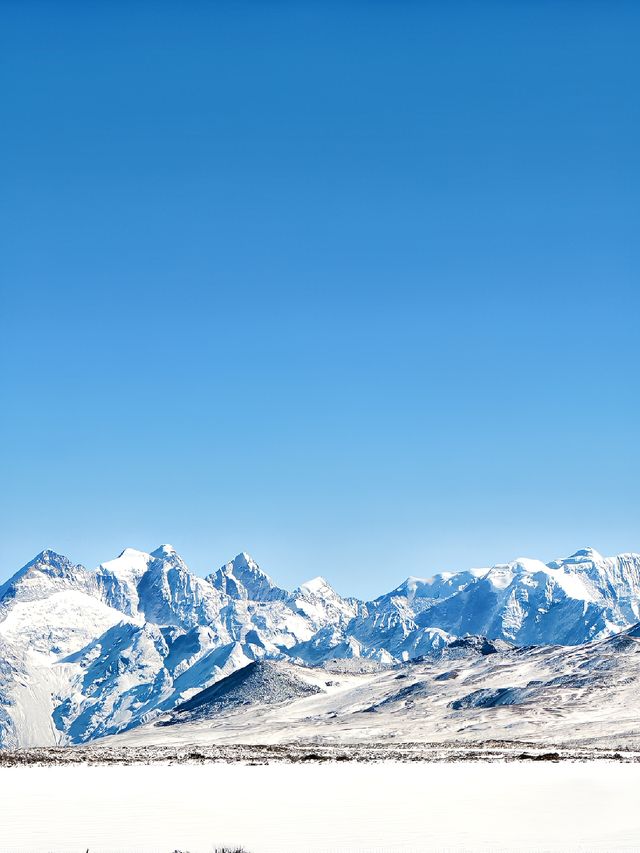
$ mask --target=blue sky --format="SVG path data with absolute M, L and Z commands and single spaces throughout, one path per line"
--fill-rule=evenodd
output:
M 494 563 L 525 554 L 550 559 L 589 544 L 605 552 L 640 550 L 638 438 L 640 151 L 640 7 L 635 3 L 542 2 L 70 3 L 2 3 L 1 259 L 1 579 L 48 546 L 91 566 L 130 545 L 146 549 L 171 541 L 197 572 L 209 571 L 244 548 L 285 586 L 322 573 L 343 593 L 374 596 L 408 575 Z

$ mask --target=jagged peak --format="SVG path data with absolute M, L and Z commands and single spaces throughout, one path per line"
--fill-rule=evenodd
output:
M 168 544 L 163 544 L 149 554 L 156 558 L 162 558 L 174 556 L 177 556 L 177 551 L 172 545 Z
M 67 556 L 50 549 L 44 549 L 17 572 L 11 580 L 16 579 L 32 570 L 38 570 L 48 568 L 62 570 L 66 570 L 76 568 L 84 570 L 84 566 L 78 564 L 74 564 Z
M 333 588 L 323 576 L 317 576 L 300 585 L 300 590 L 316 595 L 321 595 L 329 592 L 335 595 L 335 591 Z
M 237 554 L 235 558 L 224 565 L 215 572 L 207 576 L 206 580 L 219 590 L 235 598 L 254 600 L 266 600 L 281 599 L 287 596 L 287 592 L 279 587 L 266 572 L 264 572 L 248 553 L 244 551 Z
M 57 552 L 52 549 L 46 548 L 33 558 L 30 562 L 25 565 L 25 569 L 39 564 L 54 565 L 72 565 L 72 561 L 64 555 Z
M 270 579 L 266 572 L 263 571 L 255 560 L 246 551 L 242 551 L 231 560 L 224 564 L 219 570 L 227 574 L 233 574 L 239 572 L 247 571 L 251 573 L 260 575 Z
M 50 549 L 44 549 L 0 586 L 0 599 L 4 596 L 6 592 L 24 578 L 32 575 L 33 572 L 42 572 L 45 574 L 54 575 L 76 569 L 81 572 L 87 572 L 83 565 L 73 563 L 68 557 Z

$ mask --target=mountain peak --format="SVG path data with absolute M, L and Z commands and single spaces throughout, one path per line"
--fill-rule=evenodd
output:
M 286 702 L 323 692 L 317 685 L 301 677 L 303 670 L 286 663 L 273 661 L 251 661 L 177 706 L 166 720 L 159 724 L 165 726 L 196 719 L 207 719 L 215 717 L 226 711 L 257 703 L 269 705 Z
M 49 580 L 57 578 L 66 578 L 70 579 L 79 574 L 83 576 L 87 574 L 84 566 L 73 564 L 69 558 L 50 549 L 44 549 L 30 561 L 0 586 L 0 600 L 12 589 L 14 590 L 19 586 L 21 581 L 28 581 L 32 578 L 39 576 L 48 578 Z
M 548 564 L 550 568 L 558 568 L 564 565 L 570 566 L 585 563 L 595 563 L 600 562 L 605 558 L 597 551 L 591 547 L 585 547 L 577 551 L 568 557 L 554 561 Z
M 238 554 L 235 558 L 207 577 L 208 581 L 217 589 L 236 599 L 245 599 L 257 601 L 265 601 L 286 598 L 287 592 L 276 585 L 269 575 L 264 572 L 248 553 L 243 551 Z
M 592 547 L 587 547 L 577 551 L 569 557 L 569 559 L 576 562 L 581 561 L 596 561 L 604 559 L 602 555 Z
M 255 560 L 246 552 L 242 551 L 231 560 L 221 567 L 220 571 L 238 576 L 241 574 L 256 575 L 264 577 L 269 577 L 259 566 Z
M 326 579 L 322 576 L 317 576 L 301 584 L 300 589 L 315 595 L 322 595 L 328 592 L 332 594 L 335 592 Z
M 99 568 L 99 572 L 106 572 L 110 573 L 121 580 L 126 580 L 131 583 L 137 583 L 141 577 L 148 568 L 153 559 L 152 555 L 134 548 L 127 547 L 114 559 L 101 563 Z
M 116 559 L 129 558 L 137 558 L 141 556 L 148 557 L 152 555 L 132 547 L 126 547 L 118 556 Z
M 156 558 L 160 558 L 177 555 L 177 552 L 173 546 L 169 544 L 163 544 L 153 551 L 151 552 L 151 556 Z
M 51 549 L 44 549 L 16 573 L 13 577 L 16 579 L 33 569 L 47 569 L 62 570 L 71 569 L 74 565 L 68 557 Z
M 48 548 L 43 550 L 26 565 L 30 566 L 43 563 L 50 565 L 66 564 L 70 562 L 67 557 L 51 549 Z

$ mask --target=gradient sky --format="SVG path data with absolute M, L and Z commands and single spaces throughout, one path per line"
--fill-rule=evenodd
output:
M 392 588 L 407 575 L 490 564 L 523 555 L 551 559 L 589 544 L 606 553 L 640 549 L 639 508 L 640 4 L 633 2 L 121 2 L 3 2 L 0 6 L 1 158 L 1 581 L 46 546 L 91 567 L 132 545 L 146 550 L 170 541 L 201 574 L 245 549 L 284 586 L 322 573 L 343 593 L 371 596 Z

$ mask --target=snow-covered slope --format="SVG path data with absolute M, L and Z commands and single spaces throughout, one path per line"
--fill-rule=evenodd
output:
M 365 659 L 385 665 L 453 653 L 455 638 L 471 633 L 516 644 L 580 644 L 612 636 L 640 620 L 640 555 L 629 554 L 606 559 L 589 548 L 547 565 L 529 558 L 485 569 L 440 574 L 428 579 L 410 577 L 393 591 L 370 602 L 340 596 L 324 578 L 316 578 L 289 592 L 278 585 L 244 552 L 205 579 L 193 574 L 171 546 L 165 545 L 149 553 L 129 548 L 92 572 L 51 551 L 44 551 L 0 587 L 0 746 L 80 742 L 130 729 L 164 714 L 249 663 L 266 658 L 316 666 L 333 659 Z
M 248 700 L 233 683 L 224 686 L 227 704 L 220 704 L 212 714 L 176 714 L 107 740 L 109 746 L 172 746 L 220 744 L 369 743 L 511 740 L 546 744 L 577 743 L 640 748 L 640 716 L 637 709 L 637 696 L 640 685 L 640 627 L 609 639 L 574 647 L 512 647 L 500 640 L 492 643 L 481 638 L 453 642 L 428 659 L 362 672 L 351 672 L 339 662 L 311 670 L 278 661 L 271 668 L 285 667 L 283 675 L 301 682 L 314 677 L 316 691 L 309 695 L 281 695 L 276 702 L 269 695 L 264 702 L 257 691 Z M 239 672 L 226 682 L 240 681 Z

